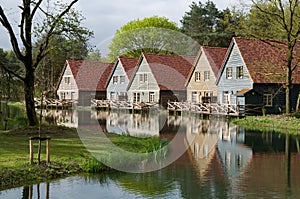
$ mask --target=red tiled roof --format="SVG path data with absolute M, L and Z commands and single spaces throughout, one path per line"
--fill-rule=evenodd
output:
M 138 63 L 139 59 L 140 58 L 130 58 L 122 56 L 120 56 L 119 59 L 122 64 L 122 65 L 124 69 L 127 74 L 129 81 L 133 75 L 135 70 L 134 70 Z
M 160 54 L 142 53 L 145 58 L 160 88 L 160 90 L 185 90 L 185 82 L 190 70 L 191 70 L 193 61 L 196 57 L 188 56 L 170 55 Z
M 285 83 L 286 65 L 286 59 L 287 47 L 284 45 L 277 42 L 267 41 L 263 41 L 255 39 L 240 38 L 236 37 L 232 39 L 234 40 L 242 56 L 247 68 L 254 83 Z M 300 57 L 300 42 L 297 43 L 294 49 L 294 59 L 293 64 L 298 63 L 299 65 Z M 293 71 L 292 82 L 295 83 L 300 84 L 300 65 Z
M 203 46 L 203 51 L 204 51 L 210 65 L 214 73 L 214 74 L 216 78 L 221 67 L 225 57 L 226 53 L 228 49 L 229 48 L 213 47 Z
M 76 82 L 79 90 L 84 91 L 104 91 L 106 90 L 105 86 L 108 79 L 110 73 L 113 67 L 113 63 L 105 63 L 101 62 L 85 61 L 82 60 L 78 61 L 68 60 L 67 63 L 68 63 L 70 67 Z

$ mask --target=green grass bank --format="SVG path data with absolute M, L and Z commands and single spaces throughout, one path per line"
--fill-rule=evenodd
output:
M 280 133 L 285 133 L 297 135 L 300 135 L 300 118 L 292 117 L 294 116 L 278 115 L 267 115 L 265 116 L 248 116 L 244 118 L 240 119 L 232 119 L 231 122 L 240 126 L 244 126 L 246 129 L 264 131 L 274 131 Z
M 0 176 L 1 180 L 0 185 L 0 190 L 42 182 L 60 178 L 85 172 L 92 173 L 110 171 L 111 169 L 95 159 L 87 150 L 78 135 L 76 129 L 72 129 L 60 126 L 42 126 L 42 137 L 47 136 L 51 136 L 51 146 L 50 150 L 51 154 L 51 163 L 47 165 L 45 162 L 45 143 L 42 144 L 41 163 L 40 165 L 34 164 L 33 165 L 29 164 L 29 137 L 36 136 L 38 135 L 38 127 L 29 127 L 3 132 L 0 131 Z M 147 138 L 139 138 L 127 136 L 122 136 L 114 134 L 106 134 L 109 139 L 116 145 L 128 151 L 134 152 L 145 153 L 165 145 L 168 142 L 165 140 L 161 140 L 157 137 Z M 37 161 L 36 157 L 38 146 L 37 140 L 34 144 L 35 161 Z M 110 149 L 104 145 L 103 148 L 103 153 Z

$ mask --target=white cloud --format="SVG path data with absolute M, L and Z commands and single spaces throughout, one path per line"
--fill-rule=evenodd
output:
M 80 0 L 76 5 L 76 9 L 81 10 L 86 19 L 84 25 L 95 33 L 95 38 L 91 41 L 95 46 L 115 34 L 115 31 L 128 22 L 134 19 L 148 17 L 155 15 L 160 16 L 164 16 L 175 22 L 180 26 L 180 20 L 189 9 L 189 6 L 194 0 L 125 0 Z M 5 33 L 2 28 L 0 31 L 0 48 L 11 49 L 8 38 L 6 31 Z M 14 13 L 19 3 L 15 1 L 0 0 L 0 5 L 4 8 L 13 8 L 13 10 L 9 10 L 9 12 Z M 219 9 L 223 9 L 237 2 L 239 0 L 214 0 L 215 3 Z M 12 14 L 13 18 L 17 16 Z M 198 0 L 194 1 L 198 2 Z

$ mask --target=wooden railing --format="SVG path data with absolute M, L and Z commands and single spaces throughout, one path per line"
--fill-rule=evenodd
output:
M 172 111 L 178 112 L 187 111 L 203 114 L 222 115 L 243 116 L 245 115 L 245 105 L 233 104 L 228 104 L 208 103 L 201 103 L 181 102 L 168 102 L 167 110 Z

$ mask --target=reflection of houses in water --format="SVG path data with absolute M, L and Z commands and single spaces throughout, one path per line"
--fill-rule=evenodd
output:
M 219 155 L 224 168 L 230 177 L 238 177 L 249 162 L 252 158 L 252 149 L 247 147 L 243 144 L 245 140 L 245 132 L 243 128 L 235 125 L 229 124 L 224 123 L 220 129 L 219 134 L 220 138 L 217 145 Z
M 44 120 L 49 124 L 63 125 L 64 126 L 72 128 L 77 128 L 78 126 L 78 112 L 75 110 L 44 110 L 43 113 Z
M 129 135 L 138 137 L 142 137 L 159 136 L 160 129 L 162 128 L 164 121 L 165 123 L 164 119 L 162 119 L 166 117 L 164 113 L 158 114 L 149 115 L 141 114 L 133 114 L 121 112 L 111 112 L 107 115 L 106 122 L 106 127 L 108 132 L 110 132 L 125 135 Z
M 215 123 L 219 122 L 218 121 L 212 120 L 200 120 L 196 118 L 191 118 L 189 123 L 185 124 L 187 125 L 187 134 L 186 132 L 187 141 L 193 154 L 195 158 L 206 158 L 209 154 L 210 152 L 214 150 L 218 140 L 218 133 L 217 135 L 218 130 Z

